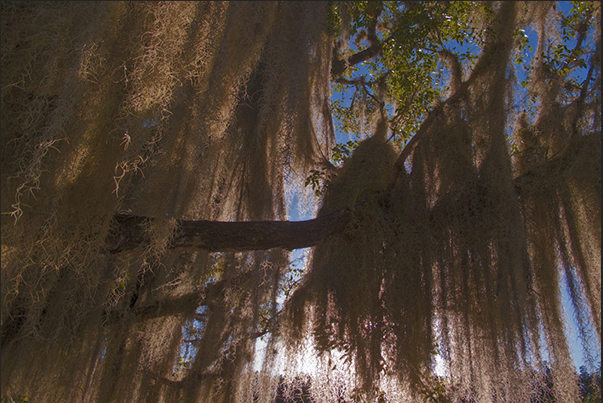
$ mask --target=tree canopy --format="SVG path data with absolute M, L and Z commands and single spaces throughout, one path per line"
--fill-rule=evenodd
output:
M 1 176 L 2 242 L 1 381 L 3 402 L 25 397 L 32 401 L 99 402 L 270 402 L 302 391 L 316 401 L 418 401 L 445 397 L 453 401 L 535 401 L 546 395 L 563 402 L 579 401 L 587 375 L 577 375 L 570 356 L 562 291 L 566 288 L 586 352 L 601 344 L 600 174 L 601 2 L 570 2 L 570 8 L 555 2 L 1 2 Z M 289 222 L 292 192 L 308 206 L 312 221 Z M 309 381 L 299 374 L 300 359 L 314 352 L 317 364 Z M 291 262 L 291 249 L 311 247 L 302 269 Z M 436 357 L 445 363 L 446 376 L 435 376 Z M 351 133 L 349 142 L 336 137 L 340 132 Z

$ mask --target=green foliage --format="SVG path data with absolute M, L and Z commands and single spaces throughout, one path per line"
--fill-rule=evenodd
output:
M 579 379 L 581 395 L 584 403 L 601 403 L 601 367 L 597 368 L 594 372 L 590 373 L 584 365 L 580 369 Z
M 316 196 L 319 197 L 324 194 L 325 187 L 335 178 L 335 175 L 326 173 L 328 172 L 323 169 L 319 170 L 315 169 L 310 169 L 310 175 L 305 180 L 304 186 L 306 187 L 310 186 L 314 191 Z M 358 140 L 351 140 L 344 143 L 338 143 L 332 148 L 331 161 L 336 166 L 341 166 L 346 160 L 350 158 L 352 153 L 361 142 Z M 350 112 L 350 108 L 341 107 L 340 110 Z
M 475 2 L 414 2 L 410 5 L 403 5 L 399 2 L 382 2 L 379 6 L 368 2 L 345 3 L 352 20 L 349 32 L 358 52 L 372 46 L 367 33 L 373 27 L 382 48 L 380 55 L 361 64 L 368 74 L 358 77 L 359 66 L 350 66 L 342 76 L 347 79 L 352 78 L 347 85 L 340 82 L 333 86 L 333 92 L 342 94 L 342 99 L 333 101 L 333 113 L 342 131 L 350 133 L 359 133 L 362 118 L 370 119 L 370 114 L 378 108 L 373 95 L 380 92 L 379 85 L 384 81 L 387 88 L 384 101 L 392 106 L 390 124 L 395 144 L 401 146 L 418 128 L 427 111 L 446 91 L 444 70 L 440 57 L 442 51 L 452 52 L 462 62 L 473 64 L 477 57 L 477 49 L 483 44 L 484 34 L 475 21 L 476 17 L 488 18 L 492 10 Z M 345 103 L 344 91 L 349 91 L 349 85 L 356 85 L 349 105 Z M 336 16 L 345 5 L 335 2 L 332 11 Z M 365 106 L 364 117 L 360 112 L 359 103 Z M 474 45 L 468 51 L 465 45 Z M 341 21 L 341 16 L 333 20 Z M 378 23 L 373 22 L 378 15 Z M 465 49 L 457 51 L 458 46 Z
M 517 29 L 515 33 L 516 41 L 516 47 L 518 51 L 515 55 L 514 63 L 517 65 L 520 65 L 525 63 L 528 56 L 528 52 L 533 52 L 533 47 L 529 43 L 529 38 L 526 33 L 525 29 Z M 531 66 L 528 65 L 524 68 L 528 71 L 531 70 Z M 525 89 L 525 82 L 521 84 Z
M 360 141 L 349 141 L 345 143 L 338 143 L 332 150 L 332 154 L 331 159 L 335 165 L 339 165 L 344 162 L 348 158 L 351 156 L 353 150 L 359 145 Z
M 352 53 L 359 53 L 374 45 L 377 39 L 382 50 L 378 55 L 346 69 L 340 80 L 332 85 L 333 93 L 332 112 L 339 129 L 343 132 L 359 135 L 365 124 L 371 122 L 372 116 L 379 107 L 377 97 L 383 101 L 390 115 L 389 124 L 393 144 L 400 148 L 416 133 L 427 112 L 449 91 L 450 68 L 442 58 L 444 52 L 459 61 L 463 71 L 470 70 L 475 63 L 488 35 L 495 11 L 494 4 L 481 2 L 331 2 L 330 17 L 336 34 L 342 33 L 344 10 L 350 21 L 349 32 Z M 565 81 L 563 89 L 565 96 L 576 97 L 584 83 L 579 81 L 575 74 L 578 69 L 584 69 L 593 50 L 586 45 L 585 36 L 591 32 L 597 8 L 594 2 L 570 2 L 572 7 L 569 12 L 557 14 L 556 18 L 560 31 L 560 40 L 548 39 L 543 52 L 536 56 L 526 30 L 532 30 L 529 26 L 517 28 L 514 34 L 513 60 L 518 69 L 523 69 L 521 86 L 524 91 L 531 88 L 535 62 L 542 61 L 542 70 L 549 81 L 555 77 L 562 77 Z M 525 96 L 525 112 L 533 119 L 539 102 L 537 92 Z M 333 161 L 337 166 L 342 160 L 342 143 L 333 148 Z M 339 43 L 346 39 L 339 36 L 335 39 Z M 369 37 L 372 28 L 376 37 Z
M 335 37 L 341 35 L 341 22 L 339 17 L 339 13 L 338 6 L 337 2 L 329 1 L 328 4 L 329 4 L 328 11 L 327 21 L 329 32 Z
M 299 259 L 290 262 L 285 275 L 282 281 L 281 291 L 285 298 L 289 298 L 294 290 L 297 286 L 304 272 L 305 267 L 301 264 L 303 259 Z
M 310 171 L 310 175 L 306 178 L 305 183 L 305 187 L 311 186 L 315 193 L 316 197 L 320 197 L 323 193 L 323 184 L 326 173 L 324 170 L 318 170 L 312 169 Z
M 585 2 L 571 1 L 572 9 L 566 15 L 560 14 L 558 18 L 561 28 L 561 42 L 557 43 L 549 43 L 545 51 L 541 56 L 544 60 L 544 66 L 549 74 L 564 77 L 571 73 L 575 68 L 585 68 L 587 65 L 587 59 L 588 53 L 582 45 L 591 22 L 594 17 L 596 9 L 596 5 L 592 2 Z M 570 79 L 569 87 L 573 85 L 579 87 L 575 79 Z

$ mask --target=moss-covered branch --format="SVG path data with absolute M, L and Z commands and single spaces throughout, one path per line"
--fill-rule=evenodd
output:
M 310 220 L 297 222 L 285 221 L 227 222 L 178 220 L 178 229 L 174 238 L 170 244 L 170 248 L 197 248 L 215 252 L 259 250 L 269 249 L 278 247 L 289 250 L 313 246 L 322 240 L 336 233 L 342 232 L 351 217 L 349 210 L 343 209 L 321 217 Z M 112 253 L 118 253 L 143 247 L 149 244 L 148 236 L 145 232 L 143 225 L 152 219 L 146 217 L 138 216 L 116 215 L 115 220 L 118 224 L 108 240 L 108 250 Z

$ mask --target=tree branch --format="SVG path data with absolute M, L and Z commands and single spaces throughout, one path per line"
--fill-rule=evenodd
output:
M 232 250 L 237 244 L 237 239 L 245 236 L 247 232 L 257 234 L 264 229 L 270 229 L 265 236 L 244 242 L 248 251 L 255 245 L 259 250 L 268 243 L 281 245 L 294 243 L 312 246 L 326 238 L 343 232 L 351 218 L 351 212 L 346 208 L 313 220 L 298 222 L 247 222 L 231 223 L 200 221 L 181 221 L 192 226 L 194 231 L 183 230 L 189 235 L 180 237 L 182 244 L 197 231 L 204 228 L 218 228 L 223 236 L 233 236 L 228 244 L 228 238 L 220 239 L 223 250 Z M 513 180 L 516 194 L 520 197 L 529 197 L 530 193 L 558 187 L 570 171 L 579 173 L 584 169 L 585 160 L 589 165 L 597 160 L 587 156 L 595 151 L 600 154 L 601 140 L 601 132 L 595 132 L 587 135 L 573 137 L 565 151 L 560 156 L 542 163 L 517 177 Z M 206 285 L 204 289 L 175 298 L 157 302 L 135 308 L 131 311 L 138 319 L 143 321 L 160 317 L 181 314 L 190 314 L 201 305 L 211 305 L 227 289 L 237 288 L 250 279 L 254 272 L 250 270 L 234 277 Z M 458 209 L 458 205 L 449 199 L 441 199 L 431 211 L 432 217 L 447 216 Z M 141 217 L 132 217 L 116 216 L 119 220 L 127 222 L 126 227 L 116 230 L 125 233 L 143 230 L 134 228 L 132 223 L 148 219 Z M 270 323 L 276 319 L 272 316 L 265 324 L 264 328 L 250 335 L 254 339 L 271 331 Z M 121 319 L 118 312 L 107 312 L 107 321 Z M 199 233 L 199 237 L 203 239 L 212 238 L 211 229 L 207 234 Z M 182 245 L 177 242 L 173 242 L 173 249 Z M 236 233 L 235 228 L 242 228 L 242 234 Z M 134 245 L 133 242 L 126 245 Z
M 350 56 L 347 60 L 340 60 L 334 57 L 331 70 L 331 77 L 336 78 L 343 74 L 349 66 L 353 66 L 360 63 L 373 58 L 381 54 L 382 48 L 382 43 L 378 43 Z
M 371 46 L 351 56 L 346 60 L 339 60 L 336 54 L 333 55 L 333 59 L 331 73 L 331 77 L 334 78 L 341 76 L 349 66 L 353 66 L 367 60 L 374 58 L 382 52 L 382 44 L 379 40 L 376 34 L 376 29 L 379 17 L 383 10 L 383 6 L 380 2 L 376 2 L 368 6 L 372 8 L 373 17 L 371 20 L 367 29 L 367 40 Z
M 469 86 L 475 80 L 475 76 L 473 73 L 472 76 L 466 81 L 462 83 L 459 88 L 454 94 L 430 111 L 417 132 L 410 140 L 404 148 L 394 164 L 387 186 L 382 197 L 382 200 L 387 203 L 389 199 L 401 172 L 407 159 L 417 143 L 425 136 L 425 134 L 433 123 L 436 117 L 443 113 L 445 107 L 458 101 L 466 92 Z
M 178 248 L 196 248 L 214 252 L 231 252 L 269 249 L 278 247 L 289 250 L 314 246 L 331 235 L 342 232 L 349 222 L 351 215 L 348 209 L 343 209 L 312 220 L 295 222 L 281 221 L 220 222 L 212 221 L 194 221 L 178 220 L 178 230 L 169 247 L 173 249 Z M 118 224 L 107 240 L 109 252 L 114 254 L 146 246 L 150 241 L 143 227 L 151 218 L 138 216 L 116 215 L 114 220 Z

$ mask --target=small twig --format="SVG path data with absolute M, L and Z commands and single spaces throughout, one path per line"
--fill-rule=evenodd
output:
M 379 106 L 381 110 L 382 115 L 383 113 L 383 109 L 385 105 L 385 103 L 381 101 L 378 100 L 368 89 L 365 82 L 364 81 L 364 76 L 361 76 L 360 79 L 360 83 L 364 89 L 364 90 Z

